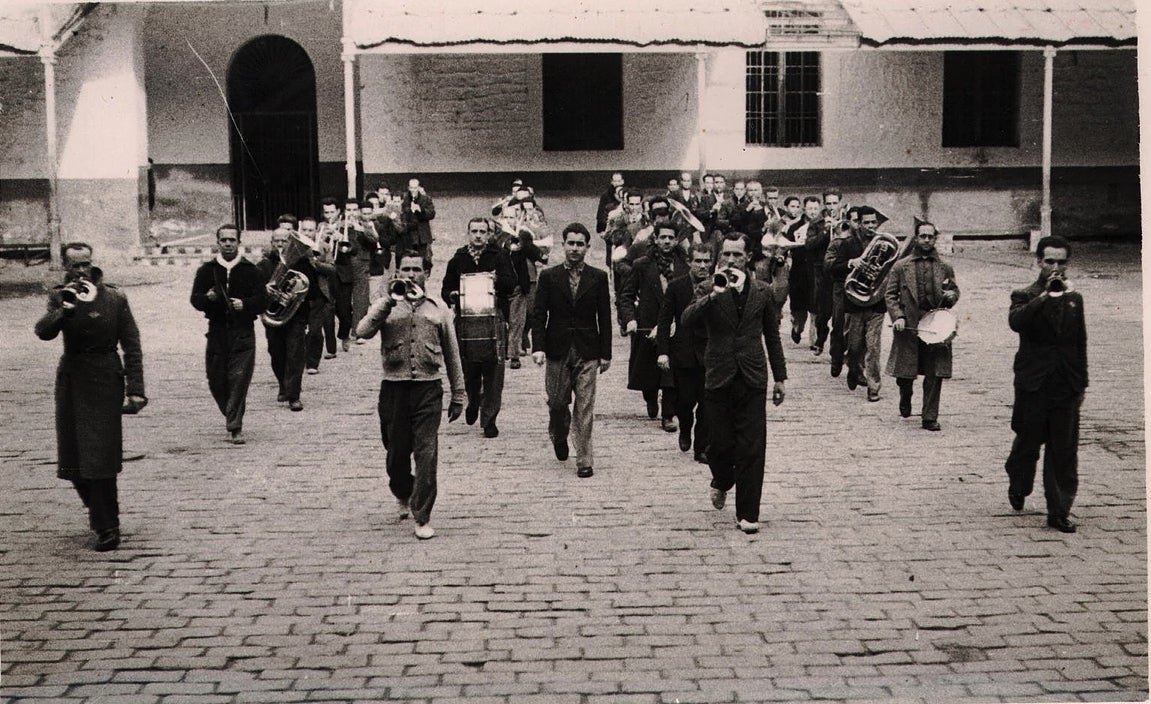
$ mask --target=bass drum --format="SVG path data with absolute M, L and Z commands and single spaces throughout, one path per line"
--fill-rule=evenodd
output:
M 958 317 L 949 309 L 935 309 L 925 314 L 920 320 L 916 329 L 916 333 L 919 339 L 929 345 L 937 345 L 949 342 L 956 337 L 958 329 Z

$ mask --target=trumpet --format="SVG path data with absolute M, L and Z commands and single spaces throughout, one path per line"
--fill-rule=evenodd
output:
M 394 301 L 398 302 L 406 300 L 413 302 L 417 302 L 425 297 L 425 293 L 422 287 L 412 281 L 405 279 L 393 279 L 388 286 L 388 291 L 389 295 Z
M 713 284 L 714 288 L 717 292 L 721 292 L 731 288 L 738 291 L 742 289 L 747 277 L 745 272 L 736 268 L 727 268 L 715 272 L 713 279 Z
M 60 289 L 60 297 L 62 304 L 65 308 L 73 308 L 80 302 L 87 303 L 91 303 L 95 298 L 97 294 L 97 286 L 89 280 L 84 278 L 78 278 L 70 282 Z

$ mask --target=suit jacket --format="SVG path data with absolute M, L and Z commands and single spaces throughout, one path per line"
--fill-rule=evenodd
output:
M 657 326 L 665 292 L 664 288 L 670 281 L 662 282 L 659 267 L 651 256 L 645 255 L 637 260 L 623 286 L 618 304 L 621 324 L 625 325 L 632 320 L 636 320 L 639 330 L 649 331 Z M 682 249 L 676 247 L 672 252 L 672 280 L 688 273 L 688 266 Z
M 1045 287 L 1042 282 L 1036 281 L 1029 287 L 1012 292 L 1009 319 L 1010 328 L 1019 334 L 1019 347 L 1014 360 L 1015 388 L 1032 391 L 1039 390 L 1050 376 L 1056 375 L 1066 381 L 1072 391 L 1080 392 L 1088 386 L 1087 345 L 1083 299 L 1078 292 L 1070 291 L 1057 298 L 1039 298 Z
M 689 274 L 677 278 L 668 285 L 660 311 L 656 342 L 658 355 L 669 355 L 672 366 L 676 368 L 698 368 L 704 366 L 704 354 L 707 343 L 706 330 L 700 325 L 688 330 L 682 321 L 682 313 L 693 300 L 695 283 Z M 670 331 L 674 323 L 675 330 L 674 336 Z
M 425 193 L 420 192 L 415 201 L 420 207 L 418 213 L 412 210 L 412 197 L 410 191 L 405 191 L 401 204 L 401 214 L 402 230 L 408 245 L 418 245 L 431 243 L 433 239 L 430 223 L 435 217 L 435 208 L 432 199 Z
M 543 270 L 539 275 L 531 319 L 533 351 L 544 351 L 549 359 L 564 359 L 573 347 L 582 360 L 608 360 L 612 359 L 611 336 L 611 308 L 607 273 L 585 263 L 576 295 L 572 296 L 568 273 L 564 265 L 560 264 Z
M 916 262 L 922 258 L 914 254 L 897 261 L 889 273 L 885 289 L 885 300 L 887 311 L 892 321 L 904 318 L 907 328 L 901 332 L 893 332 L 892 344 L 887 366 L 887 374 L 901 378 L 914 378 L 920 373 L 921 363 L 928 363 L 931 375 L 950 379 L 952 372 L 952 357 L 951 342 L 929 347 L 928 359 L 921 360 L 919 342 L 915 329 L 924 313 L 930 310 L 941 307 L 943 295 L 947 290 L 955 293 L 957 302 L 960 291 L 956 282 L 953 266 L 939 259 L 938 254 L 932 254 L 927 260 L 932 269 L 933 288 L 928 291 L 926 300 L 919 300 L 919 286 Z
M 776 381 L 784 381 L 787 376 L 785 359 L 779 336 L 779 320 L 774 298 L 766 285 L 749 276 L 745 284 L 748 289 L 742 315 L 738 313 L 734 290 L 702 297 L 690 304 L 682 314 L 683 325 L 689 329 L 705 326 L 708 342 L 704 358 L 705 366 L 705 388 L 711 390 L 722 388 L 732 382 L 739 372 L 749 387 L 767 389 L 767 367 L 770 360 L 771 376 Z

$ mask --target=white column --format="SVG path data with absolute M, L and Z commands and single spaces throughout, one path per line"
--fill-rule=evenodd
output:
M 51 29 L 47 8 L 41 8 L 38 20 L 42 43 L 39 55 L 44 68 L 45 111 L 46 127 L 46 168 L 49 186 L 48 213 L 48 222 L 51 264 L 52 268 L 58 269 L 62 267 L 62 256 L 60 252 L 61 234 L 59 219 L 59 207 L 58 184 L 59 166 L 57 140 L 56 82 L 55 69 L 57 61 L 51 35 Z
M 344 100 L 346 156 L 347 190 L 348 197 L 358 198 L 356 183 L 357 172 L 356 168 L 355 79 L 355 48 L 351 39 L 344 37 L 342 41 L 343 49 L 341 56 L 344 69 Z
M 704 108 L 707 79 L 707 65 L 708 53 L 699 51 L 695 55 L 696 64 L 697 116 L 697 151 L 699 175 L 697 181 L 702 188 L 703 176 L 706 172 L 706 147 L 705 142 L 706 134 Z
M 1053 82 L 1054 60 L 1056 53 L 1055 47 L 1044 47 L 1044 79 L 1042 153 L 1042 169 L 1041 232 L 1041 236 L 1045 237 L 1051 235 L 1051 185 L 1052 151 L 1053 99 Z

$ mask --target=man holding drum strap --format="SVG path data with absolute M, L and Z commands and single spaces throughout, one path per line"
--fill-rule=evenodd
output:
M 888 276 L 885 294 L 887 311 L 893 322 L 894 336 L 886 370 L 887 374 L 896 377 L 900 395 L 899 411 L 902 418 L 911 416 L 914 379 L 923 375 L 922 428 L 931 431 L 939 431 L 938 414 L 942 379 L 952 377 L 952 352 L 950 340 L 929 345 L 918 337 L 917 329 L 923 316 L 935 309 L 953 307 L 960 297 L 952 266 L 940 260 L 935 248 L 937 230 L 933 224 L 917 220 L 915 237 L 912 244 L 913 253 L 897 262 Z

